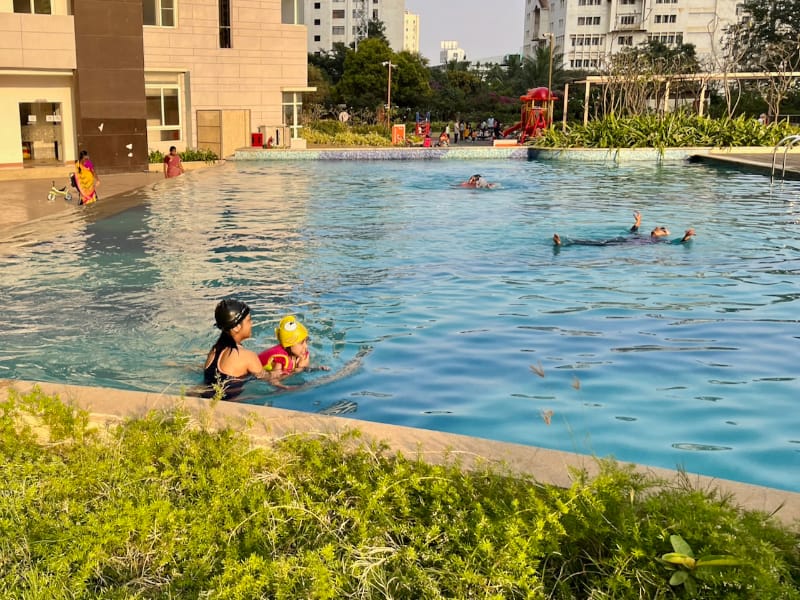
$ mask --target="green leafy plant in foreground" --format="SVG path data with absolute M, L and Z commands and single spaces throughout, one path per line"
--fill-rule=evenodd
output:
M 680 535 L 674 534 L 669 537 L 674 551 L 664 554 L 661 558 L 669 567 L 675 570 L 669 581 L 669 585 L 676 586 L 684 585 L 688 593 L 694 595 L 698 592 L 695 577 L 697 572 L 711 568 L 734 567 L 743 565 L 742 561 L 731 555 L 708 555 L 695 558 L 692 548 Z
M 703 557 L 710 548 L 727 548 L 744 566 L 696 577 L 697 599 L 800 599 L 800 535 L 775 523 L 767 514 L 740 511 L 713 490 L 698 490 L 683 480 L 657 481 L 611 461 L 601 461 L 597 476 L 575 471 L 573 484 L 566 488 L 543 485 L 494 465 L 476 464 L 467 469 L 451 456 L 437 465 L 389 452 L 386 445 L 362 439 L 357 430 L 341 435 L 290 435 L 261 447 L 231 427 L 213 431 L 205 425 L 213 409 L 198 418 L 179 408 L 111 425 L 94 427 L 87 414 L 37 390 L 25 395 L 10 391 L 0 407 L 0 596 L 32 600 L 56 598 L 188 598 L 226 599 L 277 598 L 457 598 L 612 599 L 669 598 L 685 590 L 666 583 L 660 558 L 670 535 L 690 530 L 692 544 Z

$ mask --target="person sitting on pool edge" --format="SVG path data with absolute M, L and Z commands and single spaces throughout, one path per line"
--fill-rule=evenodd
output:
M 215 324 L 221 331 L 219 338 L 211 349 L 204 364 L 204 383 L 209 386 L 215 386 L 204 393 L 202 397 L 215 397 L 218 386 L 222 386 L 223 399 L 231 399 L 241 393 L 245 381 L 252 376 L 260 379 L 269 380 L 263 369 L 256 353 L 243 347 L 241 343 L 252 335 L 252 324 L 249 305 L 236 299 L 222 299 L 215 308 Z
M 489 182 L 480 174 L 476 174 L 471 176 L 468 180 L 460 184 L 461 187 L 490 189 L 493 188 L 497 185 Z
M 259 354 L 258 358 L 271 384 L 282 387 L 279 381 L 293 374 L 306 370 L 312 370 L 310 363 L 310 353 L 308 347 L 308 330 L 292 314 L 282 318 L 275 332 L 279 343 Z M 329 367 L 319 365 L 316 369 L 328 371 Z

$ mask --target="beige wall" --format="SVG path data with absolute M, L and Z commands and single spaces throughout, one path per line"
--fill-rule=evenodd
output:
M 0 137 L 0 167 L 22 166 L 22 142 L 18 103 L 46 101 L 61 104 L 62 130 L 64 145 L 64 161 L 70 163 L 76 160 L 74 143 L 75 137 L 75 119 L 72 88 L 73 81 L 71 73 L 62 75 L 0 75 L 0 127 L 3 133 Z
M 30 69 L 38 68 L 47 69 L 74 69 L 76 65 L 75 52 L 74 25 L 72 16 L 18 14 L 2 11 L 0 6 L 0 53 L 2 60 L 0 67 Z
M 182 0 L 178 3 L 177 28 L 144 27 L 145 72 L 188 72 L 188 90 L 182 90 L 183 104 L 190 103 L 189 123 L 184 122 L 184 128 L 191 125 L 191 140 L 197 140 L 196 111 L 207 109 L 249 109 L 251 115 L 250 132 L 258 132 L 258 125 L 282 123 L 282 87 L 306 87 L 307 76 L 306 27 L 301 25 L 281 24 L 281 0 L 240 0 L 232 4 L 232 49 L 219 49 L 218 0 Z M 151 149 L 169 148 L 170 142 L 151 142 Z

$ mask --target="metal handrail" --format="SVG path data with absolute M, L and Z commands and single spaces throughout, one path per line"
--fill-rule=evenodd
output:
M 779 148 L 784 147 L 784 152 L 782 164 L 782 179 L 785 179 L 785 170 L 787 154 L 790 149 L 796 144 L 800 144 L 800 135 L 789 135 L 779 141 L 774 148 L 773 153 L 770 184 L 774 183 L 775 167 L 776 158 Z

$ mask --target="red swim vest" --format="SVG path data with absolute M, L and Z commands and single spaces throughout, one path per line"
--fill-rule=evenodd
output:
M 294 370 L 295 361 L 281 345 L 276 345 L 260 353 L 258 357 L 265 370 L 272 371 L 279 367 L 285 372 L 290 372 Z

